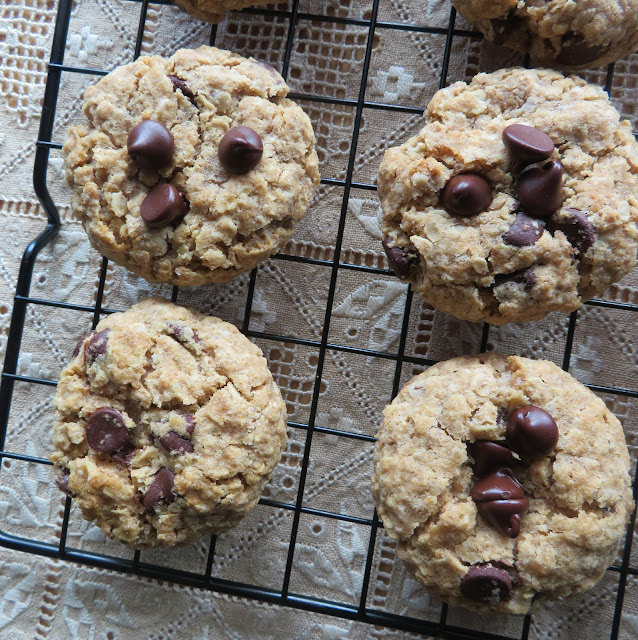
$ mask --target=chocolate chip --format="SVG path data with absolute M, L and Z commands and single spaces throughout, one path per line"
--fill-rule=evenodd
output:
M 478 174 L 464 173 L 452 177 L 443 189 L 441 200 L 444 208 L 450 215 L 462 217 L 470 217 L 476 215 L 488 207 L 492 198 L 491 187 L 487 180 Z
M 557 64 L 569 66 L 582 66 L 596 61 L 599 57 L 605 53 L 609 46 L 597 45 L 592 45 L 586 42 L 583 36 L 575 34 L 574 32 L 569 32 L 563 36 L 560 53 L 556 59 Z
M 506 447 L 495 442 L 485 441 L 478 441 L 473 443 L 469 447 L 470 453 L 474 460 L 473 470 L 475 475 L 482 476 L 502 467 L 508 467 L 518 462 L 512 451 Z
M 500 602 L 509 598 L 513 588 L 512 582 L 510 576 L 506 570 L 495 567 L 489 564 L 479 564 L 471 567 L 461 580 L 460 585 L 461 594 L 465 597 L 476 602 L 493 603 Z
M 391 245 L 392 240 L 388 235 L 382 239 L 382 244 L 388 260 L 391 270 L 401 279 L 406 279 L 410 274 L 411 268 L 407 249 L 396 245 Z
M 512 9 L 505 18 L 497 18 L 492 20 L 493 34 L 493 40 L 495 44 L 502 45 L 505 41 L 507 36 L 517 29 L 524 25 L 524 21 L 520 17 L 516 16 L 514 8 Z
M 77 342 L 73 350 L 72 354 L 72 358 L 75 358 L 79 353 L 83 345 L 87 338 L 93 334 L 93 333 L 94 332 L 90 331 L 81 336 Z
M 195 104 L 195 96 L 189 88 L 184 80 L 178 77 L 173 75 L 168 75 L 173 85 L 173 91 L 179 90 L 192 104 Z
M 123 418 L 120 412 L 114 409 L 106 407 L 103 407 L 96 410 L 88 417 L 85 428 L 87 441 L 90 447 L 94 450 L 107 453 L 111 453 L 122 449 L 129 441 L 129 434 L 127 429 L 124 424 Z
M 90 365 L 101 355 L 103 355 L 106 351 L 110 329 L 105 329 L 93 334 L 85 349 L 85 364 Z
M 184 416 L 184 417 L 186 424 L 186 429 L 190 436 L 194 432 L 195 426 L 195 421 L 194 416 L 190 415 L 189 415 Z
M 519 178 L 518 185 L 518 197 L 522 208 L 527 214 L 543 218 L 548 216 L 561 207 L 563 200 L 562 181 L 563 167 L 559 160 L 554 159 L 541 166 L 532 167 L 524 171 Z
M 127 443 L 123 448 L 111 454 L 111 458 L 115 461 L 121 464 L 128 466 L 130 463 L 136 452 L 135 447 L 131 443 Z
M 516 123 L 505 128 L 502 135 L 504 143 L 512 155 L 516 163 L 517 168 L 521 168 L 529 164 L 540 162 L 549 158 L 553 153 L 555 146 L 551 138 L 542 131 L 533 127 L 522 124 Z
M 518 211 L 515 221 L 508 231 L 503 235 L 503 239 L 506 244 L 518 247 L 530 246 L 534 245 L 541 236 L 546 226 L 544 221 L 530 217 L 526 214 Z
M 568 208 L 563 211 L 556 212 L 548 222 L 547 227 L 549 231 L 553 234 L 558 231 L 562 232 L 568 241 L 577 251 L 578 256 L 583 256 L 596 240 L 596 231 L 584 212 L 574 208 Z
M 471 488 L 470 495 L 475 502 L 480 515 L 503 534 L 511 538 L 516 538 L 520 534 L 521 518 L 529 509 L 529 502 L 524 496 L 523 488 L 510 468 L 502 468 L 487 476 Z
M 477 502 L 482 502 L 515 499 L 519 499 L 524 497 L 523 487 L 519 483 L 511 469 L 503 467 L 492 473 L 487 477 L 475 484 L 470 493 L 471 497 Z
M 534 270 L 531 268 L 519 270 L 508 274 L 498 274 L 494 276 L 493 289 L 509 283 L 518 284 L 522 284 L 527 291 L 532 288 L 536 282 L 537 279 Z
M 179 454 L 192 453 L 194 450 L 192 443 L 186 439 L 181 437 L 175 432 L 171 431 L 160 437 L 160 443 L 164 449 L 170 452 Z
M 157 169 L 170 165 L 174 152 L 174 140 L 173 135 L 162 123 L 152 120 L 144 120 L 134 127 L 129 133 L 127 143 L 128 153 L 137 165 L 142 168 Z
M 277 80 L 281 83 L 281 77 L 279 73 L 274 67 L 267 63 L 259 61 L 256 61 L 257 64 L 262 67 L 269 71 L 275 78 Z
M 62 492 L 71 497 L 75 497 L 76 494 L 70 491 L 68 487 L 69 475 L 68 470 L 65 470 L 61 475 L 57 477 L 55 481 L 57 486 Z
M 163 227 L 185 216 L 189 208 L 183 194 L 177 190 L 175 186 L 168 184 L 159 184 L 152 189 L 147 195 L 143 201 L 140 208 L 140 214 L 145 223 L 151 228 L 158 228 Z
M 223 168 L 228 172 L 234 174 L 242 174 L 247 172 L 254 168 L 260 161 L 263 153 L 263 144 L 259 134 L 251 128 L 243 126 L 239 126 L 231 129 L 223 136 L 219 144 L 218 151 L 219 160 Z
M 544 456 L 551 452 L 555 447 L 558 441 L 559 435 L 557 424 L 550 414 L 541 408 L 533 405 L 528 405 L 519 408 L 512 414 L 508 422 L 506 434 L 507 442 L 515 452 L 528 456 Z
M 172 322 L 167 322 L 167 327 L 170 333 L 174 336 L 176 340 L 182 343 L 188 342 L 189 338 L 187 335 L 186 328 L 188 327 Z M 201 342 L 195 331 L 191 329 L 192 335 L 192 341 L 197 342 L 197 343 Z
M 162 467 L 156 474 L 143 499 L 144 508 L 148 511 L 153 510 L 159 503 L 170 504 L 175 500 L 175 496 L 172 492 L 174 481 L 174 473 L 166 467 Z

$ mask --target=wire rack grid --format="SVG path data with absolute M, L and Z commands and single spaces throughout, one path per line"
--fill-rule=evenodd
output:
M 380 29 L 407 31 L 444 36 L 445 43 L 438 87 L 446 87 L 453 37 L 481 37 L 477 32 L 455 29 L 456 12 L 451 8 L 447 27 L 378 20 L 380 0 L 372 0 L 368 19 L 310 14 L 299 11 L 299 0 L 293 0 L 289 10 L 249 9 L 243 12 L 288 21 L 281 73 L 284 78 L 288 76 L 295 31 L 300 20 L 361 27 L 367 30 L 359 90 L 356 100 L 291 92 L 290 97 L 310 102 L 348 105 L 354 108 L 354 125 L 345 179 L 323 178 L 321 184 L 342 187 L 343 193 L 333 260 L 327 260 L 279 253 L 274 259 L 324 267 L 330 271 L 329 290 L 320 340 L 310 340 L 249 329 L 255 289 L 257 269 L 250 274 L 242 332 L 253 338 L 308 346 L 319 350 L 308 423 L 289 422 L 289 429 L 305 431 L 305 446 L 295 503 L 286 503 L 262 497 L 260 504 L 290 511 L 293 515 L 282 586 L 278 590 L 216 577 L 212 572 L 217 539 L 211 536 L 204 572 L 186 571 L 144 562 L 138 550 L 131 560 L 73 548 L 66 545 L 72 499 L 67 496 L 58 545 L 0 532 L 0 545 L 15 550 L 182 584 L 420 634 L 463 640 L 472 638 L 510 640 L 515 638 L 458 627 L 447 622 L 447 606 L 443 604 L 438 621 L 428 621 L 372 608 L 368 604 L 376 537 L 382 525 L 375 512 L 372 518 L 363 518 L 305 506 L 303 501 L 314 433 L 321 433 L 368 443 L 375 441 L 373 436 L 316 425 L 317 409 L 326 352 L 335 350 L 394 361 L 392 397 L 398 392 L 404 362 L 428 367 L 435 361 L 405 353 L 413 294 L 408 290 L 402 316 L 402 329 L 397 353 L 391 353 L 332 343 L 329 336 L 337 278 L 340 271 L 351 270 L 372 274 L 393 275 L 390 270 L 342 261 L 342 244 L 351 189 L 376 190 L 376 185 L 353 180 L 363 108 L 418 114 L 423 110 L 409 105 L 389 104 L 365 100 L 375 32 Z M 109 260 L 102 258 L 96 301 L 85 306 L 29 296 L 35 261 L 42 248 L 54 238 L 62 223 L 47 184 L 47 169 L 50 150 L 61 148 L 61 144 L 51 141 L 62 72 L 104 76 L 107 70 L 64 65 L 64 57 L 74 0 L 59 0 L 34 166 L 34 189 L 49 217 L 45 230 L 29 244 L 22 258 L 16 290 L 0 390 L 0 457 L 41 465 L 51 465 L 46 459 L 5 450 L 5 439 L 15 382 L 55 386 L 55 381 L 18 374 L 18 360 L 28 305 L 37 305 L 77 311 L 92 315 L 92 326 L 96 327 L 101 315 L 115 311 L 102 305 Z M 369 528 L 368 549 L 358 603 L 354 605 L 298 594 L 289 590 L 301 514 L 354 523 Z M 634 510 L 628 528 L 621 562 L 608 569 L 619 575 L 609 638 L 618 638 L 628 575 L 637 575 L 638 571 L 629 566 L 636 514 Z M 133 57 L 138 58 L 142 48 L 149 0 L 130 0 L 139 5 L 139 20 Z M 577 318 L 575 311 L 570 315 L 563 357 L 563 369 L 569 370 Z M 638 311 L 638 305 L 595 298 L 586 304 L 632 312 Z M 588 385 L 593 391 L 634 398 L 638 397 L 637 391 L 611 386 Z M 484 324 L 477 352 L 485 351 L 489 341 L 490 325 Z M 521 627 L 520 639 L 525 640 L 530 634 L 531 616 L 526 615 Z M 604 88 L 610 93 L 614 79 L 614 65 L 609 65 Z M 217 27 L 212 25 L 208 43 L 215 44 Z M 171 300 L 178 300 L 179 290 L 173 286 Z M 170 0 L 160 1 L 154 3 L 171 5 Z M 634 499 L 637 484 L 634 479 Z

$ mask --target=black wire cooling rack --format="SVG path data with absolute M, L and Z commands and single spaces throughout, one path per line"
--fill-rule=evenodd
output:
M 332 350 L 395 360 L 392 398 L 398 392 L 403 363 L 430 366 L 434 361 L 405 354 L 412 299 L 411 290 L 407 294 L 402 320 L 402 330 L 397 353 L 389 353 L 330 343 L 328 339 L 338 270 L 351 270 L 376 274 L 393 275 L 389 270 L 341 261 L 341 250 L 351 188 L 375 191 L 376 185 L 353 180 L 360 125 L 364 108 L 407 113 L 422 113 L 422 108 L 367 101 L 365 97 L 375 32 L 381 30 L 398 30 L 446 37 L 438 87 L 446 86 L 453 37 L 481 37 L 477 32 L 455 29 L 456 12 L 451 8 L 447 28 L 378 20 L 379 0 L 372 0 L 368 19 L 317 15 L 299 11 L 299 0 L 293 0 L 290 10 L 250 9 L 243 12 L 288 21 L 282 69 L 283 78 L 287 78 L 297 23 L 301 20 L 334 25 L 340 24 L 367 28 L 367 36 L 359 91 L 356 100 L 290 93 L 290 97 L 310 102 L 349 105 L 355 108 L 353 132 L 345 179 L 324 178 L 321 183 L 344 188 L 333 261 L 281 254 L 273 258 L 320 266 L 330 270 L 330 285 L 320 341 L 249 330 L 257 270 L 251 272 L 242 329 L 247 336 L 278 342 L 309 346 L 319 350 L 308 423 L 289 422 L 289 428 L 307 432 L 296 500 L 293 505 L 263 498 L 260 504 L 292 511 L 293 517 L 282 588 L 274 589 L 218 578 L 212 575 L 216 538 L 212 536 L 204 571 L 197 573 L 142 562 L 138 550 L 130 560 L 67 547 L 66 542 L 72 498 L 66 498 L 59 544 L 54 544 L 0 532 L 0 545 L 12 549 L 82 564 L 124 572 L 381 626 L 449 639 L 517 640 L 512 637 L 458 627 L 447 623 L 447 607 L 443 605 L 438 622 L 423 620 L 367 607 L 377 531 L 383 526 L 375 513 L 371 520 L 303 506 L 303 498 L 313 435 L 317 432 L 371 443 L 375 440 L 372 436 L 319 426 L 315 422 L 326 351 Z M 95 305 L 80 305 L 30 297 L 31 280 L 37 255 L 55 236 L 61 225 L 59 214 L 47 187 L 47 171 L 50 149 L 61 149 L 61 144 L 51 141 L 62 72 L 103 76 L 106 70 L 75 67 L 63 64 L 73 0 L 59 0 L 34 166 L 34 190 L 47 212 L 47 228 L 27 246 L 21 261 L 0 388 L 0 457 L 49 466 L 47 459 L 4 451 L 8 421 L 15 382 L 55 386 L 54 381 L 17 374 L 18 359 L 28 305 L 37 305 L 73 310 L 92 314 L 92 327 L 96 326 L 102 314 L 112 312 L 102 306 L 108 263 L 106 257 L 102 261 Z M 358 606 L 292 593 L 289 588 L 301 513 L 363 525 L 369 528 L 368 550 Z M 619 575 L 610 634 L 612 640 L 618 638 L 628 575 L 638 575 L 638 570 L 629 566 L 636 514 L 634 510 L 627 531 L 622 562 L 607 569 Z M 130 0 L 140 6 L 134 57 L 139 57 L 142 46 L 149 0 Z M 577 316 L 575 311 L 570 316 L 563 358 L 563 369 L 569 369 Z M 586 304 L 633 312 L 638 311 L 638 305 L 597 299 Z M 636 398 L 638 391 L 588 384 L 593 391 Z M 484 324 L 477 352 L 486 351 L 491 326 Z M 521 628 L 520 640 L 526 640 L 530 632 L 531 616 L 526 615 Z M 614 80 L 614 64 L 607 68 L 605 88 L 610 93 Z M 215 43 L 218 28 L 211 26 L 209 44 Z M 178 288 L 173 286 L 172 299 L 177 300 Z M 160 0 L 157 4 L 171 4 L 170 0 Z M 637 484 L 634 478 L 634 499 Z

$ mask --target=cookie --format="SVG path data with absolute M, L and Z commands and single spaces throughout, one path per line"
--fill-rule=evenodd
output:
M 278 73 L 268 65 L 204 45 L 196 50 L 181 49 L 170 58 L 144 57 L 115 70 L 85 91 L 84 111 L 89 123 L 70 127 L 63 150 L 74 215 L 81 220 L 91 242 L 101 254 L 150 281 L 186 286 L 225 281 L 249 270 L 284 246 L 292 235 L 295 223 L 306 214 L 319 179 L 311 122 L 301 108 L 285 97 L 290 90 Z
M 550 70 L 529 70 L 517 68 L 477 75 L 469 84 L 458 82 L 436 93 L 427 108 L 425 125 L 418 135 L 386 152 L 379 170 L 378 191 L 383 210 L 382 231 L 391 268 L 437 309 L 471 321 L 485 320 L 495 325 L 540 319 L 553 311 L 571 312 L 627 274 L 635 264 L 638 239 L 638 148 L 628 121 L 623 121 L 600 88 Z
M 554 66 L 572 70 L 594 67 L 614 62 L 635 52 L 638 48 L 638 0 L 557 0 L 525 2 L 512 0 L 451 0 L 454 6 L 463 17 L 480 29 L 487 39 L 529 54 L 538 66 Z
M 122 313 L 111 314 L 79 342 L 70 363 L 61 374 L 54 401 L 56 412 L 52 460 L 59 474 L 57 485 L 75 498 L 87 520 L 95 520 L 106 535 L 135 548 L 184 544 L 211 533 L 220 533 L 234 526 L 255 505 L 287 442 L 285 405 L 260 350 L 232 325 L 157 298 L 149 298 Z
M 492 353 L 440 362 L 409 381 L 385 411 L 375 448 L 372 493 L 386 532 L 397 541 L 397 554 L 429 592 L 448 603 L 476 610 L 526 613 L 533 602 L 562 598 L 592 588 L 613 560 L 633 506 L 629 473 L 629 457 L 620 423 L 599 398 L 554 363 Z
M 226 12 L 254 6 L 276 4 L 286 0 L 176 0 L 177 6 L 196 18 L 205 21 L 216 24 L 223 19 Z

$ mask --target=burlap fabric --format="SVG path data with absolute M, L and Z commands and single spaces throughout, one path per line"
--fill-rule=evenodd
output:
M 0 638 L 33 638 L 148 639 L 407 638 L 407 634 L 24 554 L 0 549 Z M 4 354 L 20 257 L 28 242 L 44 228 L 45 215 L 34 194 L 31 177 L 44 86 L 57 6 L 53 0 L 13 0 L 0 6 L 0 212 L 4 237 L 0 247 L 0 319 Z M 377 27 L 366 90 L 367 101 L 423 107 L 439 86 L 450 8 L 445 0 L 381 0 L 378 19 L 439 27 L 438 34 Z M 368 526 L 301 515 L 290 591 L 352 604 L 358 603 L 369 539 Z M 258 269 L 249 329 L 317 341 L 321 340 L 330 281 L 330 268 L 273 259 Z M 301 19 L 296 26 L 288 77 L 293 92 L 352 100 L 359 95 L 368 28 Z M 407 289 L 393 276 L 339 269 L 330 320 L 329 343 L 397 353 Z M 383 406 L 391 399 L 395 361 L 329 349 L 325 357 L 315 424 L 374 435 Z M 46 182 L 63 220 L 61 234 L 38 257 L 30 290 L 35 298 L 94 305 L 101 260 L 70 213 L 60 151 L 51 150 Z M 587 306 L 578 313 L 570 370 L 582 382 L 638 390 L 638 332 L 635 312 Z M 372 453 L 371 443 L 316 433 L 313 438 L 303 505 L 371 519 L 373 508 L 369 487 Z M 273 588 L 281 587 L 293 513 L 259 505 L 241 526 L 218 540 L 212 575 Z M 109 69 L 132 60 L 141 4 L 123 0 L 78 0 L 73 10 L 64 63 L 78 67 Z M 0 483 L 0 529 L 35 539 L 56 542 L 64 505 L 49 467 L 3 459 Z M 21 348 L 19 374 L 56 380 L 78 337 L 89 328 L 92 314 L 30 304 Z M 619 575 L 611 570 L 593 592 L 543 609 L 532 617 L 530 637 L 538 640 L 609 637 Z M 394 544 L 378 531 L 368 599 L 369 607 L 437 621 L 441 604 L 427 597 L 394 556 Z M 478 351 L 482 325 L 457 321 L 413 299 L 405 353 L 435 360 Z M 53 387 L 16 383 L 7 436 L 6 450 L 47 458 L 51 448 Z M 257 339 L 287 400 L 290 421 L 305 424 L 310 414 L 318 353 L 317 347 Z M 385 147 L 398 144 L 421 127 L 420 114 L 364 108 L 352 177 L 356 183 L 372 183 Z M 232 14 L 219 26 L 217 44 L 281 68 L 288 29 L 287 18 Z M 304 101 L 316 131 L 323 178 L 346 178 L 356 106 Z M 378 200 L 373 190 L 353 187 L 348 204 L 340 261 L 386 267 L 380 243 Z M 569 317 L 554 313 L 542 322 L 491 329 L 489 349 L 562 362 Z M 344 187 L 324 185 L 285 253 L 332 261 Z M 168 5 L 149 4 L 142 51 L 163 54 L 208 42 L 211 28 Z M 461 34 L 453 38 L 448 82 L 523 61 L 515 55 Z M 247 275 L 225 285 L 180 290 L 179 301 L 241 325 L 249 280 Z M 288 449 L 264 495 L 291 504 L 295 502 L 306 432 L 292 427 Z M 171 288 L 151 285 L 110 264 L 105 287 L 104 306 L 122 310 L 152 292 L 169 298 Z M 68 123 L 81 121 L 81 95 L 93 76 L 63 72 L 53 137 L 62 143 Z M 612 99 L 637 129 L 638 55 L 616 64 Z M 74 506 L 66 545 L 130 559 L 131 553 L 104 539 L 98 529 L 84 522 Z M 370 0 L 301 0 L 299 12 L 367 20 L 371 12 Z M 142 553 L 142 561 L 203 573 L 208 548 L 206 542 L 184 550 Z M 450 609 L 448 623 L 518 637 L 521 618 L 485 618 Z M 634 465 L 638 446 L 638 400 L 607 394 L 603 399 L 623 422 Z M 620 638 L 638 637 L 638 578 L 628 576 Z M 607 291 L 607 299 L 638 304 L 638 271 Z M 606 69 L 582 73 L 589 81 L 604 83 Z M 402 382 L 423 369 L 406 362 L 401 371 Z M 630 567 L 638 567 L 636 550 Z M 470 29 L 459 19 L 457 29 Z

